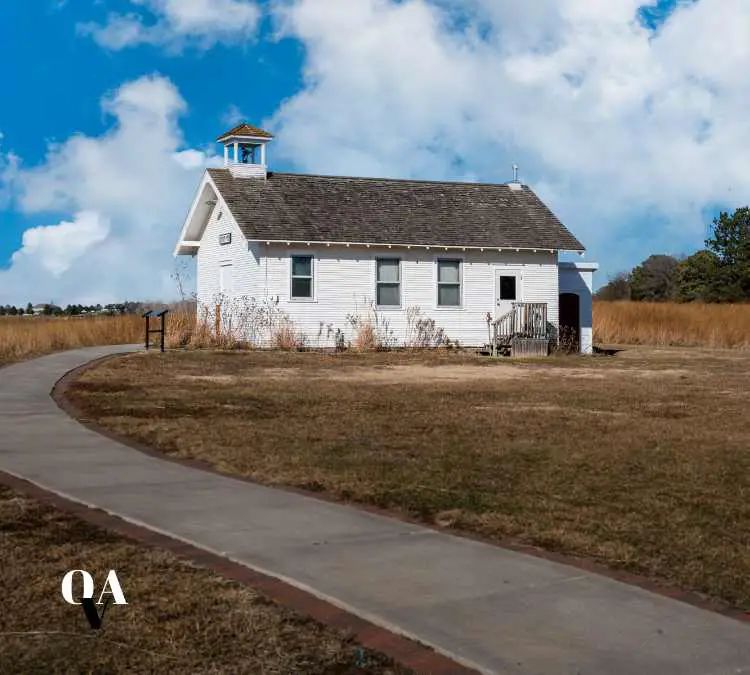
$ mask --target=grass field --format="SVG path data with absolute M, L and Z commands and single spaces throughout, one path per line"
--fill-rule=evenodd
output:
M 595 344 L 635 344 L 659 346 L 676 345 L 750 349 L 750 304 L 723 305 L 659 303 L 609 302 L 595 301 L 593 321 Z
M 382 507 L 499 541 L 514 541 L 581 556 L 720 598 L 740 607 L 750 607 L 750 390 L 750 353 L 739 351 L 634 348 L 612 357 L 560 357 L 534 362 L 512 363 L 443 352 L 324 355 L 311 353 L 223 353 L 195 352 L 133 356 L 109 362 L 83 375 L 69 393 L 88 418 L 172 455 L 202 459 L 224 471 L 248 476 L 266 483 L 302 487 L 338 498 Z
M 48 674 L 109 673 L 282 673 L 399 675 L 411 672 L 389 664 L 385 658 L 367 651 L 360 653 L 347 636 L 285 610 L 249 588 L 225 580 L 206 570 L 195 567 L 169 554 L 131 542 L 47 506 L 0 488 L 0 577 L 3 607 L 0 617 L 0 673 Z M 108 608 L 101 631 L 91 631 L 80 608 L 66 604 L 61 597 L 61 577 L 70 569 L 88 569 L 100 586 L 109 569 L 116 570 L 129 604 Z
M 18 361 L 52 352 L 89 346 L 136 343 L 143 340 L 144 320 L 135 314 L 126 316 L 68 317 L 64 318 L 23 316 L 19 317 L 0 317 L 0 365 Z

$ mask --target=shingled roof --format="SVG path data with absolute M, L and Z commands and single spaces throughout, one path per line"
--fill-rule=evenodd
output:
M 220 136 L 217 140 L 217 142 L 221 142 L 233 136 L 244 136 L 260 138 L 266 138 L 271 139 L 275 137 L 272 134 L 262 129 L 250 125 L 246 123 L 242 123 Z
M 209 174 L 247 239 L 253 241 L 295 241 L 503 248 L 548 249 L 582 251 L 584 248 L 528 186 L 515 190 L 505 185 L 322 176 L 269 172 L 266 179 L 233 177 L 229 169 L 208 169 Z

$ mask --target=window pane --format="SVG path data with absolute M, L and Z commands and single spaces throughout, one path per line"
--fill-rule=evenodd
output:
M 308 278 L 292 278 L 292 298 L 312 298 L 312 279 Z
M 378 284 L 377 291 L 377 304 L 381 306 L 400 306 L 400 284 Z
M 456 285 L 451 285 L 441 284 L 438 288 L 438 302 L 439 306 L 460 306 L 460 286 Z
M 377 260 L 377 281 L 393 283 L 399 281 L 399 260 L 393 259 Z
M 294 256 L 292 259 L 292 276 L 312 276 L 312 257 L 308 256 Z
M 500 281 L 500 300 L 516 300 L 516 276 L 501 276 Z
M 459 261 L 438 261 L 438 282 L 459 283 L 460 279 L 459 275 L 460 265 Z

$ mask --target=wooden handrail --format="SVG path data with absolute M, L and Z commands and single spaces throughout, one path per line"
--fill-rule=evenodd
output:
M 501 340 L 510 340 L 515 337 L 535 339 L 548 339 L 547 315 L 547 303 L 537 303 L 513 302 L 511 310 L 493 322 L 494 330 L 495 345 Z

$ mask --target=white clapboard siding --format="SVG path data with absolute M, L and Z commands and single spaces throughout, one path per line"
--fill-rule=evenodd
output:
M 355 315 L 365 316 L 375 295 L 375 258 L 380 257 L 396 257 L 401 259 L 401 307 L 397 309 L 377 309 L 378 319 L 387 321 L 395 343 L 403 344 L 408 337 L 407 309 L 419 306 L 423 317 L 432 318 L 451 340 L 467 346 L 483 345 L 489 341 L 486 319 L 487 312 L 494 313 L 495 299 L 495 270 L 500 269 L 519 271 L 523 276 L 519 301 L 548 303 L 549 322 L 558 325 L 558 279 L 557 254 L 548 252 L 473 251 L 437 253 L 433 250 L 420 249 L 330 246 L 289 246 L 246 242 L 226 209 L 221 222 L 216 220 L 221 204 L 215 208 L 203 237 L 198 258 L 198 294 L 200 303 L 210 305 L 217 299 L 221 261 L 231 259 L 233 263 L 233 290 L 236 302 L 243 296 L 260 300 L 267 297 L 278 299 L 278 309 L 290 317 L 296 332 L 303 334 L 309 346 L 333 346 L 333 337 L 329 327 L 343 331 L 346 340 L 354 341 L 354 332 L 347 317 Z M 462 308 L 437 308 L 437 258 L 458 259 L 462 261 Z M 314 297 L 312 301 L 290 300 L 290 274 L 291 256 L 296 254 L 314 256 Z M 232 230 L 233 237 L 231 245 L 218 246 L 219 234 Z
M 227 298 L 222 297 L 220 285 L 222 276 L 221 266 L 231 262 L 232 270 L 225 278 L 232 278 L 232 295 L 237 296 L 258 293 L 256 280 L 258 271 L 258 262 L 248 250 L 248 243 L 223 201 L 219 197 L 218 202 L 212 211 L 208 222 L 201 238 L 201 243 L 197 256 L 197 295 L 199 318 L 204 316 L 205 311 L 211 319 L 216 304 L 226 302 Z M 220 244 L 220 235 L 231 234 L 231 244 Z

